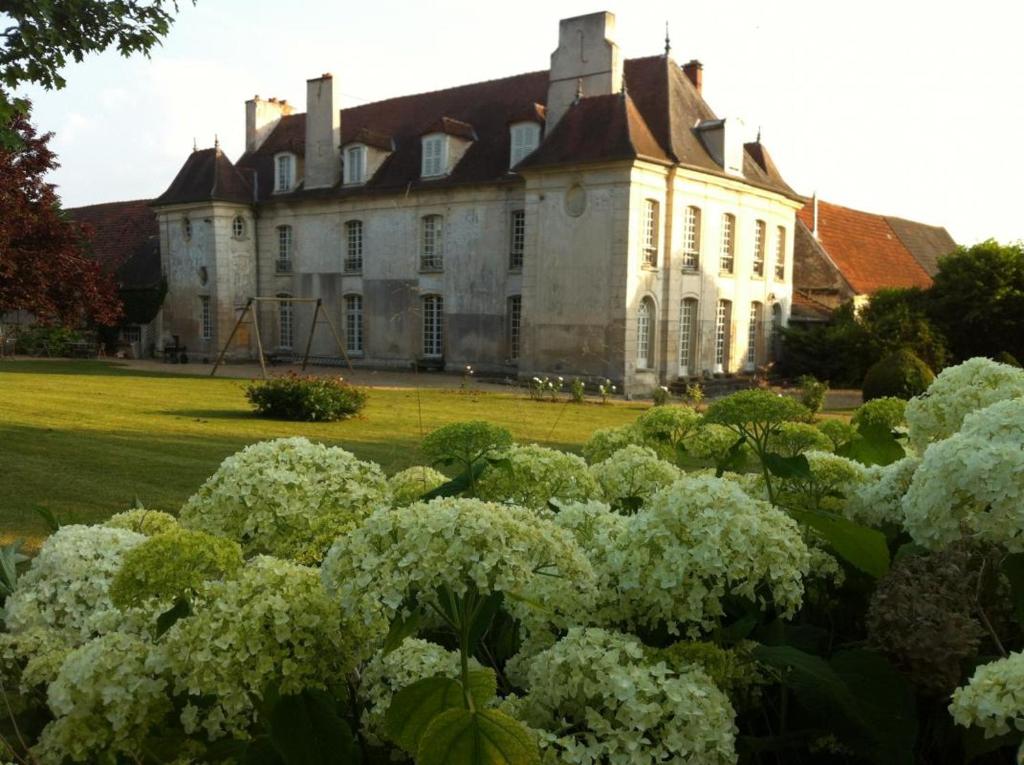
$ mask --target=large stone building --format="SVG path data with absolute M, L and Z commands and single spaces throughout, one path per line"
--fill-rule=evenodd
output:
M 355 364 L 408 367 L 414 363 L 460 368 L 464 365 L 513 377 L 547 373 L 614 379 L 637 393 L 682 376 L 743 372 L 769 361 L 771 328 L 787 322 L 791 303 L 795 214 L 805 201 L 786 184 L 761 144 L 744 144 L 738 121 L 717 118 L 701 96 L 701 64 L 679 65 L 667 54 L 624 61 L 614 40 L 614 15 L 599 13 L 563 20 L 549 70 L 340 109 L 337 79 L 328 74 L 308 80 L 305 114 L 283 100 L 254 98 L 245 104 L 246 152 L 234 163 L 218 147 L 193 152 L 165 192 L 154 201 L 169 292 L 161 315 L 164 336 L 176 336 L 192 357 L 213 357 L 226 341 L 250 295 L 285 299 L 260 306 L 259 329 L 268 352 L 302 354 L 313 307 L 286 298 L 320 298 L 337 325 Z M 253 327 L 243 325 L 228 349 L 233 356 L 253 356 Z M 341 355 L 329 332 L 316 331 L 313 354 L 330 360 Z

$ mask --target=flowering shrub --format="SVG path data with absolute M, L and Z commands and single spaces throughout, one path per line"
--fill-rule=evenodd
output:
M 644 504 L 660 489 L 673 483 L 683 473 L 673 465 L 658 458 L 653 449 L 634 445 L 630 445 L 616 452 L 607 459 L 592 466 L 590 470 L 596 481 L 603 499 L 617 509 L 629 512 Z
M 116 528 L 125 529 L 148 536 L 159 534 L 178 527 L 178 519 L 168 513 L 138 507 L 113 515 L 103 525 L 109 528 Z
M 506 501 L 525 507 L 539 509 L 546 508 L 549 500 L 568 501 L 580 501 L 590 499 L 598 493 L 597 483 L 591 475 L 585 462 L 581 457 L 532 444 L 533 445 L 513 446 L 498 455 L 500 462 L 487 470 L 477 484 L 476 494 L 480 499 L 499 502 Z
M 286 376 L 251 383 L 246 388 L 246 396 L 258 415 L 277 419 L 307 421 L 334 421 L 355 415 L 365 406 L 366 393 L 341 379 L 313 376 L 302 376 L 290 371 Z
M 829 440 L 833 451 L 837 450 L 844 445 L 854 440 L 857 436 L 857 431 L 851 424 L 843 420 L 837 419 L 826 419 L 817 423 L 816 426 Z
M 929 443 L 947 438 L 959 430 L 964 419 L 970 413 L 987 407 L 996 402 L 1024 396 L 1024 370 L 984 358 L 974 358 L 955 366 L 946 368 L 937 376 L 924 395 L 907 402 L 905 414 L 912 443 L 921 451 Z
M 978 667 L 967 686 L 955 690 L 949 709 L 957 723 L 964 726 L 977 725 L 985 731 L 986 737 L 1001 735 L 1013 730 L 1019 733 L 1024 732 L 1024 652 L 1016 652 L 1005 658 Z
M 737 441 L 739 437 L 730 429 L 721 425 L 704 422 L 684 438 L 682 444 L 687 454 L 697 459 L 715 462 L 722 460 Z
M 915 472 L 920 464 L 920 459 L 916 457 L 906 457 L 887 466 L 870 466 L 866 468 L 863 479 L 847 496 L 845 513 L 849 518 L 868 525 L 877 527 L 887 524 L 902 525 L 903 520 L 902 500 L 910 486 Z
M 387 480 L 391 490 L 394 506 L 398 507 L 405 506 L 419 500 L 423 495 L 435 489 L 448 481 L 448 477 L 442 473 L 428 466 L 414 466 L 399 472 Z
M 583 455 L 587 462 L 592 465 L 605 460 L 621 449 L 632 444 L 640 444 L 642 437 L 634 425 L 596 429 L 582 448 Z
M 866 481 L 866 468 L 861 464 L 829 452 L 813 450 L 804 454 L 810 469 L 810 478 L 796 476 L 779 480 L 778 488 L 780 501 L 785 506 L 816 510 L 841 511 L 845 503 L 845 499 Z
M 390 493 L 386 479 L 377 465 L 357 460 L 352 454 L 340 448 L 315 444 L 303 438 L 288 438 L 254 444 L 225 459 L 213 476 L 183 505 L 179 522 L 184 526 L 240 542 L 246 555 L 268 554 L 310 563 L 318 562 L 335 537 L 356 525 L 374 506 L 390 503 Z
M 425 437 L 421 446 L 423 453 L 436 464 L 451 466 L 458 472 L 463 472 L 475 478 L 475 468 L 485 460 L 511 445 L 513 439 L 507 429 L 482 421 L 455 422 L 434 430 Z
M 616 386 L 612 383 L 610 379 L 606 379 L 598 385 L 598 391 L 601 397 L 603 403 L 607 403 L 608 397 L 616 392 Z
M 655 448 L 663 445 L 671 447 L 672 452 L 694 430 L 700 425 L 701 417 L 693 408 L 682 406 L 658 406 L 647 410 L 638 417 L 634 425 L 645 445 Z
M 778 431 L 768 440 L 768 448 L 775 453 L 785 456 L 795 456 L 811 450 L 826 451 L 832 451 L 832 442 L 827 435 L 814 425 L 796 422 L 785 422 L 780 424 Z
M 811 375 L 802 375 L 797 381 L 801 392 L 800 399 L 802 404 L 808 409 L 811 414 L 817 414 L 822 410 L 829 387 L 828 383 L 820 381 Z
M 571 398 L 574 403 L 583 403 L 585 399 L 585 392 L 586 388 L 585 383 L 581 378 L 575 378 L 570 385 L 570 390 Z
M 881 427 L 889 430 L 893 430 L 901 425 L 904 421 L 907 404 L 905 400 L 894 397 L 879 397 L 866 402 L 854 412 L 851 423 L 859 428 L 876 427 Z
M 668 403 L 671 394 L 666 386 L 656 386 L 652 392 L 652 398 L 655 407 L 662 406 Z

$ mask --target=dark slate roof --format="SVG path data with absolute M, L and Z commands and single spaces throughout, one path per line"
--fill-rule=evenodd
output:
M 192 152 L 166 191 L 154 201 L 153 205 L 179 204 L 206 201 L 220 201 L 240 203 L 250 203 L 254 201 L 250 170 L 236 167 L 219 148 L 210 148 Z
M 301 186 L 288 195 L 272 195 L 274 154 L 285 150 L 304 155 L 305 114 L 285 115 L 258 150 L 241 156 L 236 165 L 256 174 L 259 199 L 361 195 L 460 185 L 512 181 L 518 177 L 507 168 L 510 151 L 509 123 L 527 119 L 543 119 L 548 86 L 548 71 L 538 71 L 505 78 L 375 102 L 341 110 L 341 145 L 353 142 L 364 130 L 392 139 L 395 148 L 372 178 L 362 186 L 305 191 Z M 549 152 L 560 161 L 593 161 L 612 158 L 601 154 L 606 149 L 622 154 L 626 136 L 633 147 L 624 154 L 660 159 L 778 192 L 797 200 L 803 200 L 777 174 L 767 171 L 746 153 L 743 180 L 727 174 L 710 156 L 693 129 L 697 122 L 716 117 L 678 65 L 666 56 L 629 59 L 623 65 L 628 98 L 625 111 L 614 111 L 611 99 L 592 101 L 582 108 L 610 114 L 618 121 L 615 131 L 575 129 L 581 137 L 594 140 L 571 146 L 576 156 L 570 160 L 565 145 L 562 150 Z M 472 127 L 476 137 L 450 175 L 436 179 L 421 179 L 421 136 L 445 119 Z M 544 144 L 559 137 L 557 128 L 547 135 L 535 155 L 545 156 Z M 539 166 L 531 155 L 530 166 Z
M 886 215 L 886 221 L 905 246 L 929 275 L 934 277 L 938 270 L 938 259 L 951 253 L 957 248 L 957 244 L 944 227 L 929 225 Z
M 839 269 L 804 222 L 798 217 L 796 221 L 794 236 L 794 250 L 793 283 L 795 289 L 809 291 L 832 291 L 838 293 L 844 292 L 853 293 L 852 289 L 844 279 Z
M 68 216 L 75 221 L 84 225 L 92 254 L 101 264 L 106 271 L 114 273 L 120 287 L 124 289 L 142 289 L 156 286 L 161 281 L 161 267 L 157 218 L 151 207 L 151 200 L 134 200 L 93 205 L 65 210 Z

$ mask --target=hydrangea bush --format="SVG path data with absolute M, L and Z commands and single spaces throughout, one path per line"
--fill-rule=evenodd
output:
M 414 466 L 399 472 L 389 478 L 388 482 L 392 495 L 392 501 L 395 507 L 405 506 L 419 500 L 425 494 L 432 491 L 449 480 L 445 474 L 428 466 Z
M 966 686 L 955 691 L 949 709 L 958 724 L 966 726 L 975 725 L 981 727 L 987 736 L 997 736 L 1013 731 L 1024 735 L 1024 652 L 1017 652 L 1005 658 L 980 666 L 975 672 Z
M 499 502 L 509 502 L 524 507 L 539 509 L 545 508 L 551 500 L 566 502 L 589 500 L 598 493 L 597 483 L 588 470 L 587 464 L 581 457 L 534 444 L 513 446 L 498 454 L 497 463 L 486 470 L 476 487 L 476 496 L 481 499 Z
M 652 448 L 630 445 L 616 452 L 609 458 L 592 466 L 591 471 L 603 499 L 614 507 L 630 511 L 647 502 L 658 490 L 672 483 L 683 474 L 676 466 L 659 458 Z

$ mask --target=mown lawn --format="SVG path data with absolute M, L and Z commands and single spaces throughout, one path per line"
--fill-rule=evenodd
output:
M 517 394 L 426 389 L 373 389 L 361 418 L 335 423 L 292 423 L 258 419 L 250 413 L 241 380 L 139 372 L 106 361 L 0 361 L 0 540 L 25 537 L 31 547 L 46 531 L 32 507 L 46 505 L 64 523 L 97 521 L 132 505 L 136 498 L 150 508 L 175 511 L 226 456 L 254 441 L 296 435 L 345 447 L 361 458 L 378 462 L 389 474 L 422 461 L 417 448 L 423 433 L 455 420 L 484 419 L 509 427 L 516 440 L 575 450 L 596 428 L 630 423 L 648 404 L 623 403 L 582 405 L 539 403 Z

